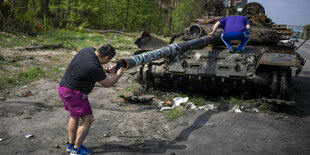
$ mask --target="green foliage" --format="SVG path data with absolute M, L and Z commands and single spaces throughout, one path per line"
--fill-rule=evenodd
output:
M 170 111 L 168 113 L 166 117 L 166 118 L 168 121 L 172 121 L 177 119 L 183 116 L 183 109 L 177 108 L 175 108 Z
M 3 61 L 4 60 L 4 56 L 0 53 L 0 61 Z
M 130 92 L 134 90 L 135 89 L 134 86 L 132 86 L 128 87 L 125 91 L 126 92 Z
M 261 106 L 262 109 L 265 110 L 272 110 L 273 109 L 273 105 L 269 103 L 263 103 Z
M 203 15 L 204 0 L 182 0 L 172 1 L 160 0 L 156 1 L 142 0 L 120 0 L 116 1 L 100 0 L 74 0 L 76 1 L 68 0 L 61 1 L 55 0 L 49 0 L 48 8 L 41 9 L 42 3 L 47 1 L 26 0 L 28 1 L 14 1 L 4 2 L 1 10 L 4 17 L 0 22 L 2 26 L 5 20 L 8 24 L 2 28 L 8 31 L 14 31 L 18 30 L 22 32 L 34 35 L 38 34 L 38 31 L 50 29 L 50 27 L 59 28 L 64 28 L 68 30 L 85 27 L 97 29 L 105 29 L 124 30 L 132 32 L 143 31 L 165 34 L 165 35 L 183 31 L 194 19 Z
M 201 106 L 205 105 L 205 101 L 203 97 L 199 96 L 193 96 L 193 98 L 189 100 L 191 101 L 197 106 Z
M 55 29 L 51 29 L 35 37 L 29 36 L 17 36 L 8 38 L 4 35 L 0 35 L 0 45 L 6 47 L 24 46 L 34 44 L 59 44 L 60 42 L 64 42 L 64 47 L 70 49 L 79 50 L 86 47 L 93 47 L 98 48 L 102 45 L 108 43 L 112 44 L 118 51 L 120 49 L 125 50 L 129 50 L 137 47 L 133 44 L 135 40 L 135 38 L 130 37 L 122 35 L 114 34 L 106 33 L 108 34 L 101 34 L 95 33 L 91 31 L 79 30 L 65 30 L 61 29 L 59 30 Z
M 38 67 L 34 67 L 24 72 L 20 72 L 9 77 L 0 77 L 0 89 L 1 89 L 8 86 L 13 86 L 24 85 L 44 77 L 51 77 L 55 75 L 60 73 L 61 71 L 58 67 L 46 70 L 44 70 Z
M 243 96 L 239 97 L 231 97 L 229 103 L 229 104 L 233 104 L 242 102 L 244 98 Z

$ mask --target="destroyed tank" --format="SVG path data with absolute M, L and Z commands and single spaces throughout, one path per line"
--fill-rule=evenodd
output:
M 220 36 L 223 30 L 219 29 L 212 35 L 207 35 L 215 23 L 223 17 L 215 16 L 202 17 L 194 21 L 185 31 L 181 36 L 183 41 L 176 43 L 170 44 L 155 37 L 146 32 L 135 42 L 142 50 L 142 53 L 125 58 L 120 59 L 119 64 L 126 70 L 137 66 L 137 81 L 151 87 L 158 89 L 166 89 L 174 91 L 180 90 L 204 92 L 204 94 L 215 93 L 222 95 L 241 94 L 247 92 L 259 96 L 264 96 L 276 103 L 293 105 L 295 103 L 290 101 L 291 81 L 292 71 L 295 71 L 296 75 L 301 71 L 304 61 L 302 57 L 295 51 L 296 47 L 290 44 L 282 44 L 280 41 L 283 35 L 289 35 L 287 32 L 283 33 L 283 26 L 280 31 L 275 29 L 275 25 L 265 14 L 264 8 L 259 3 L 249 3 L 243 9 L 242 14 L 248 17 L 251 24 L 251 38 L 246 47 L 243 53 L 234 52 L 232 53 L 227 52 L 226 46 L 222 43 Z M 233 43 L 238 45 L 238 42 Z

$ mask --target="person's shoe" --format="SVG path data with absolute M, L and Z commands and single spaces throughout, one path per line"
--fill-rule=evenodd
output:
M 72 148 L 70 155 L 87 155 L 93 153 L 93 150 L 88 149 L 84 146 L 86 145 L 81 145 L 78 149 Z
M 69 143 L 68 145 L 67 143 L 67 152 L 70 153 L 74 146 L 74 145 Z

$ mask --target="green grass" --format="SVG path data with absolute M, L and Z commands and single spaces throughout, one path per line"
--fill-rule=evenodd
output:
M 4 61 L 4 57 L 0 52 L 0 62 Z
M 244 96 L 239 96 L 241 97 L 230 97 L 230 99 L 224 99 L 222 96 L 219 100 L 219 102 L 222 104 L 234 104 L 243 102 L 244 98 Z
M 75 30 L 55 29 L 42 32 L 39 36 L 20 36 L 8 37 L 0 33 L 0 45 L 4 47 L 13 47 L 20 46 L 35 45 L 58 44 L 64 41 L 64 47 L 70 49 L 79 50 L 85 47 L 93 47 L 98 48 L 102 45 L 108 43 L 112 45 L 116 49 L 126 50 L 130 49 L 135 48 L 134 42 L 137 38 L 121 35 L 114 33 L 101 34 L 86 30 Z
M 58 67 L 51 69 L 44 70 L 40 68 L 36 67 L 34 67 L 24 72 L 20 72 L 9 77 L 0 77 L 0 89 L 5 88 L 3 87 L 13 86 L 24 85 L 37 80 L 40 78 L 47 77 L 51 77 L 55 75 L 60 73 L 61 71 Z
M 166 118 L 168 121 L 172 121 L 177 119 L 183 116 L 183 109 L 175 108 L 170 111 L 168 113 L 166 117 Z
M 130 92 L 134 90 L 136 88 L 132 85 L 126 89 L 125 88 L 125 92 Z
M 203 97 L 199 96 L 192 96 L 194 97 L 189 100 L 192 102 L 197 106 L 204 106 L 205 105 L 205 101 Z
M 269 103 L 263 103 L 261 106 L 262 109 L 265 110 L 272 110 L 273 109 L 273 105 Z
M 233 104 L 243 102 L 243 96 L 239 97 L 231 97 L 229 103 L 229 104 Z

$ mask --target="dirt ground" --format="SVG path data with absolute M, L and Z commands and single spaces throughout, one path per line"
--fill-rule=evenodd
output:
M 114 88 L 104 88 L 97 85 L 89 97 L 95 119 L 90 131 L 84 143 L 97 154 L 310 154 L 310 136 L 310 97 L 309 93 L 310 83 L 310 40 L 298 50 L 307 61 L 299 77 L 293 77 L 294 88 L 293 95 L 297 104 L 293 107 L 280 109 L 276 112 L 268 111 L 233 113 L 227 111 L 232 107 L 223 107 L 219 106 L 217 110 L 208 111 L 200 110 L 185 110 L 186 115 L 174 121 L 168 121 L 165 117 L 167 112 L 160 112 L 156 105 L 159 100 L 164 101 L 176 94 L 169 92 L 157 92 L 154 100 L 147 104 L 137 104 L 127 103 L 118 96 L 130 87 L 137 85 L 135 81 L 135 68 L 127 71 Z M 4 96 L 6 100 L 0 102 L 0 154 L 66 154 L 67 128 L 67 122 L 70 114 L 64 110 L 57 89 L 61 76 L 49 79 L 36 81 L 24 86 L 1 91 L 0 96 Z M 7 59 L 15 60 L 25 65 L 45 67 L 49 65 L 59 66 L 68 64 L 76 52 L 67 50 L 23 51 L 16 48 L 9 49 L 0 47 L 1 54 Z M 20 94 L 29 89 L 33 95 L 28 97 L 20 97 Z M 123 57 L 129 56 L 130 52 L 122 52 L 117 55 Z M 12 72 L 22 70 L 22 67 L 9 68 Z M 220 105 L 217 101 L 210 100 L 206 103 Z M 245 106 L 251 101 L 244 100 L 241 104 Z M 31 134 L 30 139 L 24 136 Z

